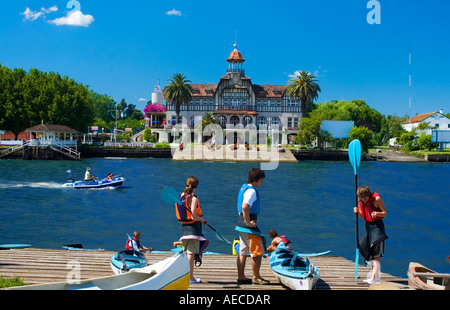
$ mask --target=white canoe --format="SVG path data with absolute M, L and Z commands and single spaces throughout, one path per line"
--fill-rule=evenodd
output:
M 188 259 L 184 251 L 181 251 L 173 256 L 151 265 L 141 268 L 132 269 L 128 273 L 80 281 L 75 281 L 45 284 L 32 285 L 8 288 L 8 290 L 187 290 L 189 286 L 190 271 Z
M 284 244 L 281 241 L 276 250 L 271 254 L 270 261 L 270 265 L 273 272 L 281 283 L 285 286 L 293 290 L 309 290 L 313 289 L 320 276 L 319 269 L 311 263 L 308 258 L 303 258 L 297 253 L 286 248 Z

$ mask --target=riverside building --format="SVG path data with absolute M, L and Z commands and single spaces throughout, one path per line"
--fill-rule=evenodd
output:
M 228 67 L 224 76 L 220 77 L 218 84 L 191 84 L 193 89 L 191 102 L 181 105 L 180 116 L 183 130 L 192 130 L 192 141 L 196 141 L 193 130 L 199 123 L 206 112 L 212 112 L 219 121 L 224 133 L 223 140 L 218 143 L 236 143 L 236 139 L 243 143 L 256 143 L 255 139 L 261 143 L 261 139 L 248 134 L 249 128 L 257 131 L 258 135 L 262 132 L 271 137 L 272 144 L 277 143 L 286 144 L 293 141 L 298 129 L 299 120 L 302 118 L 299 98 L 291 98 L 286 89 L 288 85 L 273 85 L 267 84 L 261 85 L 253 84 L 250 77 L 246 76 L 243 64 L 245 60 L 236 46 L 227 59 Z M 169 126 L 176 123 L 175 103 L 167 102 L 166 106 L 167 110 L 166 117 Z M 168 139 L 173 140 L 173 136 Z

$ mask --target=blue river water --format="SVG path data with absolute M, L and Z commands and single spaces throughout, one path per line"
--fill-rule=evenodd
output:
M 63 244 L 81 243 L 87 248 L 101 248 L 114 251 L 123 250 L 127 235 L 138 229 L 142 234 L 141 242 L 148 247 L 164 250 L 172 248 L 172 242 L 178 240 L 181 229 L 175 215 L 174 206 L 164 203 L 160 197 L 161 190 L 169 184 L 182 192 L 186 178 L 194 174 L 200 181 L 197 191 L 205 219 L 228 239 L 233 240 L 236 236 L 234 229 L 237 219 L 237 195 L 241 185 L 246 182 L 248 170 L 258 164 L 252 163 L 174 162 L 169 159 L 131 159 L 119 161 L 96 158 L 79 161 L 30 161 L 12 160 L 0 161 L 0 243 L 26 243 L 38 248 L 60 249 Z M 294 250 L 305 253 L 331 250 L 333 255 L 342 256 L 353 261 L 355 256 L 354 174 L 349 162 L 304 161 L 299 163 L 280 163 L 276 170 L 266 171 L 266 177 L 261 189 L 262 211 L 257 223 L 264 233 L 274 229 L 292 239 Z M 439 272 L 450 272 L 450 264 L 446 259 L 450 254 L 450 205 L 449 201 L 450 165 L 446 163 L 410 163 L 362 162 L 358 175 L 358 184 L 368 186 L 383 197 L 388 213 L 385 223 L 389 238 L 386 242 L 385 256 L 382 260 L 382 271 L 405 278 L 409 261 L 419 262 Z M 127 181 L 121 188 L 96 190 L 78 190 L 59 187 L 68 179 L 66 171 L 70 169 L 75 180 L 82 179 L 88 165 L 93 175 L 104 178 L 108 172 L 124 175 Z M 211 241 L 207 250 L 231 254 L 231 246 L 218 240 L 206 225 L 203 232 Z M 364 229 L 364 223 L 360 220 L 360 236 Z

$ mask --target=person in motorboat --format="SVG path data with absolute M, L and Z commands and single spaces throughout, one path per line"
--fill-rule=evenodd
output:
M 150 252 L 154 249 L 152 248 L 148 248 L 144 246 L 140 243 L 141 234 L 139 231 L 135 231 L 133 234 L 133 235 L 132 239 L 128 239 L 126 243 L 126 249 L 129 250 L 135 250 L 143 252 Z
M 113 174 L 109 173 L 108 174 L 107 180 L 109 181 L 113 180 L 114 176 Z
M 84 181 L 88 182 L 92 182 L 96 180 L 95 179 L 96 177 L 92 175 L 90 175 L 90 172 L 91 168 L 89 167 L 87 167 L 85 174 Z
M 267 248 L 267 252 L 271 253 L 272 252 L 277 248 L 279 243 L 282 242 L 284 243 L 287 249 L 292 250 L 291 242 L 289 238 L 288 237 L 284 235 L 280 235 L 274 230 L 270 230 L 268 233 L 269 235 L 272 239 L 271 245 Z
M 386 207 L 380 195 L 376 193 L 372 193 L 368 186 L 360 186 L 357 191 L 359 202 L 358 206 L 354 208 L 354 212 L 364 219 L 365 223 L 365 231 L 363 236 L 359 241 L 358 247 L 368 266 L 372 265 L 372 272 L 364 282 L 370 285 L 381 281 L 380 276 L 381 263 L 380 258 L 384 256 L 384 249 L 385 241 L 388 237 L 385 231 L 385 228 L 383 220 L 387 215 Z
M 198 268 L 202 262 L 202 254 L 208 245 L 210 241 L 204 237 L 202 230 L 202 224 L 206 225 L 207 221 L 204 219 L 198 197 L 194 193 L 200 181 L 196 177 L 192 176 L 186 180 L 186 187 L 184 191 L 180 196 L 180 200 L 184 205 L 176 204 L 176 214 L 177 218 L 182 225 L 182 236 L 180 239 L 183 249 L 186 253 L 190 264 L 190 283 L 202 283 L 201 279 L 195 278 L 193 273 L 194 269 L 194 263 Z

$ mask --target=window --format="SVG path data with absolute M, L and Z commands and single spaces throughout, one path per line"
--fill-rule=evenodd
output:
M 230 120 L 230 123 L 234 125 L 236 125 L 240 123 L 239 117 L 235 116 L 232 116 Z
M 243 120 L 243 123 L 244 127 L 253 123 L 252 119 L 253 118 L 249 116 L 245 116 Z
M 257 121 L 257 126 L 259 127 L 261 125 L 267 124 L 267 121 L 265 117 L 259 117 Z

